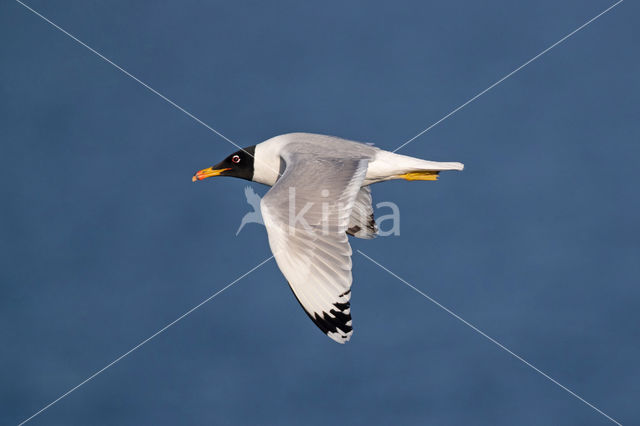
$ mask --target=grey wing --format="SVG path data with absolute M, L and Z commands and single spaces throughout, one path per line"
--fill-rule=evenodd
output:
M 354 201 L 366 174 L 368 159 L 321 158 L 307 154 L 281 154 L 286 166 L 281 177 L 261 201 L 261 208 L 271 249 L 279 267 L 289 284 L 295 296 L 308 315 L 321 330 L 336 342 L 343 343 L 349 340 L 353 332 L 350 310 L 350 289 L 352 282 L 351 263 L 351 250 L 346 232 Z
M 365 186 L 360 189 L 356 197 L 349 221 L 347 233 L 358 238 L 371 239 L 377 235 L 378 229 L 374 217 L 372 202 L 372 198 L 370 186 Z

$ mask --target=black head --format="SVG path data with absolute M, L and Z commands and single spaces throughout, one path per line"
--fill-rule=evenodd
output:
M 216 165 L 212 167 L 198 171 L 193 177 L 193 182 L 210 177 L 217 176 L 230 176 L 248 180 L 252 180 L 254 172 L 254 165 L 255 145 L 240 150 L 232 154 Z

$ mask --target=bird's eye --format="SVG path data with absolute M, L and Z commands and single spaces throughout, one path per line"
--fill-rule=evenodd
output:
M 239 163 L 240 161 L 241 160 L 239 155 L 234 155 L 231 160 L 232 160 L 233 163 Z

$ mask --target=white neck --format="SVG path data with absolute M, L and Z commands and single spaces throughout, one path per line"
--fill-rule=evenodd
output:
M 273 138 L 256 145 L 254 156 L 254 166 L 253 181 L 267 185 L 273 186 L 279 177 L 280 165 L 281 160 L 279 154 L 280 146 L 282 142 Z

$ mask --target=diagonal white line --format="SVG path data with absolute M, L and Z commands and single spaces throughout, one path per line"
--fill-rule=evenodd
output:
M 21 5 L 63 33 L 93 53 L 147 89 L 167 102 L 171 105 L 191 118 L 217 135 L 241 150 L 242 149 L 239 145 L 185 109 L 129 72 L 70 33 L 20 0 L 15 0 Z
M 517 354 L 469 322 L 464 319 L 454 312 L 431 297 L 408 282 L 384 266 L 361 251 L 362 250 L 356 250 L 362 255 L 370 261 L 400 281 L 449 314 L 505 351 L 570 394 L 605 417 L 612 422 L 621 426 L 620 423 L 574 392 Z
M 262 266 L 273 258 L 272 255 L 239 277 L 186 312 L 132 348 L 99 370 L 94 373 L 78 384 L 21 422 L 18 426 L 23 425 L 31 420 L 88 382 L 144 345 L 154 338 L 168 329 L 223 292 Z
M 404 143 L 393 150 L 394 153 L 401 149 L 439 124 L 498 85 L 519 71 L 545 54 L 587 26 L 599 18 L 624 1 L 625 0 L 620 0 L 615 3 L 571 32 L 524 63 L 506 75 L 456 108 L 432 124 Z

